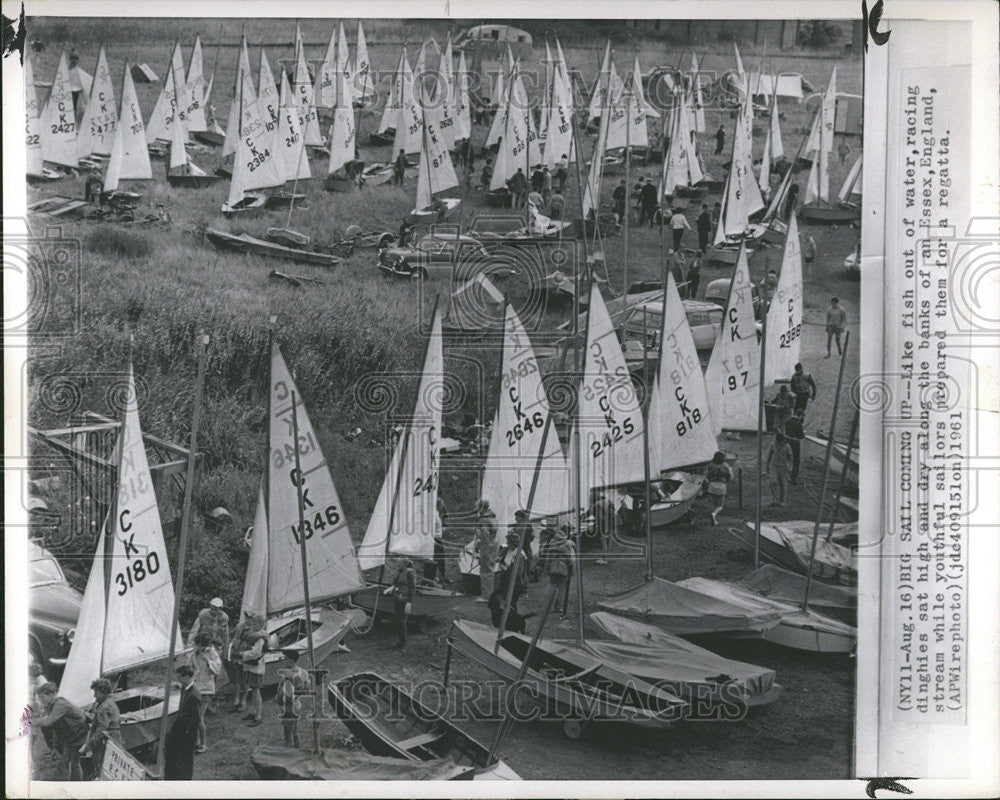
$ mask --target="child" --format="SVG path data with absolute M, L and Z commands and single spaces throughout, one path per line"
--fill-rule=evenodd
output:
M 711 517 L 713 526 L 718 524 L 718 515 L 722 510 L 724 506 L 729 482 L 733 479 L 732 470 L 725 462 L 725 454 L 717 450 L 706 472 L 707 492 L 712 503 Z
M 194 682 L 201 695 L 201 704 L 195 753 L 204 753 L 207 748 L 207 728 L 205 720 L 206 711 L 216 693 L 216 678 L 222 671 L 221 659 L 214 647 L 209 633 L 199 631 L 195 637 L 193 650 L 190 656 L 190 665 L 194 671 Z
M 281 712 L 279 717 L 282 723 L 285 745 L 289 747 L 300 748 L 300 741 L 297 727 L 298 719 L 298 712 L 301 708 L 301 701 L 296 695 L 306 692 L 310 687 L 310 679 L 308 673 L 297 663 L 300 655 L 300 650 L 290 648 L 282 652 L 289 663 L 289 667 L 277 670 L 281 681 L 278 687 L 276 698 L 279 704 Z
M 772 463 L 775 469 L 776 487 L 772 483 L 772 493 L 775 497 L 774 505 L 781 507 L 785 506 L 789 466 L 792 455 L 792 451 L 783 433 L 779 430 L 775 435 L 774 441 L 768 453 L 766 464 L 766 471 L 770 476 Z

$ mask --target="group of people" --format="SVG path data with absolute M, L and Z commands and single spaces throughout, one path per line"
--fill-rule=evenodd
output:
M 804 437 L 804 417 L 808 403 L 816 398 L 817 388 L 811 374 L 805 372 L 802 363 L 796 363 L 790 382 L 780 385 L 777 395 L 771 401 L 773 412 L 771 428 L 774 432 L 774 438 L 768 452 L 764 471 L 770 479 L 773 504 L 780 507 L 785 505 L 787 498 L 787 486 L 797 484 L 801 458 L 801 443 Z

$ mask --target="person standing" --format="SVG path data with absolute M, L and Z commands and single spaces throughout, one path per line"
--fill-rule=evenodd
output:
M 687 297 L 691 299 L 696 299 L 697 291 L 699 287 L 703 255 L 703 251 L 699 249 L 693 258 L 691 263 L 688 268 L 687 279 Z
M 678 209 L 672 211 L 670 218 L 670 225 L 673 237 L 673 248 L 675 251 L 679 249 L 682 241 L 685 230 L 691 230 L 689 223 L 683 213 Z
M 626 182 L 622 178 L 613 191 L 612 196 L 615 211 L 620 221 L 624 219 L 626 196 Z
M 261 725 L 261 688 L 266 670 L 264 657 L 268 638 L 265 628 L 266 621 L 262 615 L 254 615 L 252 622 L 252 626 L 244 638 L 246 649 L 241 652 L 245 685 L 250 694 L 251 711 L 243 719 L 250 722 L 250 727 Z
M 520 208 L 524 206 L 527 192 L 527 179 L 521 167 L 518 167 L 514 175 L 508 180 L 507 185 L 511 193 L 511 208 Z
M 817 251 L 815 241 L 811 234 L 805 233 L 802 244 L 802 257 L 805 264 L 809 265 L 814 261 Z
M 555 175 L 557 190 L 560 194 L 564 194 L 565 190 L 565 186 L 568 176 L 568 154 L 563 154 L 560 158 L 557 164 Z
M 796 408 L 787 422 L 785 428 L 785 436 L 791 451 L 791 468 L 790 481 L 791 485 L 797 485 L 800 466 L 801 450 L 801 443 L 804 436 L 803 410 Z
M 407 642 L 407 626 L 408 618 L 412 611 L 412 606 L 416 592 L 416 575 L 411 558 L 405 558 L 402 563 L 389 590 L 393 597 L 394 618 L 397 629 L 397 636 L 396 649 L 405 650 Z
M 277 692 L 277 697 L 281 711 L 279 718 L 282 724 L 285 745 L 296 749 L 301 746 L 298 731 L 298 713 L 301 709 L 300 695 L 310 690 L 310 676 L 298 663 L 301 651 L 295 648 L 288 648 L 282 651 L 290 666 L 278 670 L 278 675 L 281 680 Z
M 765 471 L 770 477 L 773 464 L 774 470 L 774 475 L 776 483 L 772 483 L 772 494 L 774 498 L 773 506 L 785 507 L 790 460 L 792 459 L 792 451 L 783 433 L 779 430 L 775 433 L 774 440 L 767 456 Z
M 718 525 L 718 515 L 723 509 L 725 502 L 729 482 L 733 479 L 732 469 L 725 462 L 725 454 L 718 450 L 714 455 L 706 472 L 707 492 L 712 503 L 712 509 L 710 513 L 713 525 Z
M 845 139 L 843 141 L 842 139 L 837 151 L 839 156 L 841 166 L 845 163 L 847 157 L 851 152 L 851 148 Z
M 566 595 L 563 589 L 568 590 L 569 579 L 572 569 L 572 546 L 564 529 L 559 528 L 544 548 L 542 555 L 551 586 L 556 588 L 555 609 L 561 618 L 565 617 L 567 608 Z M 560 606 L 560 597 L 563 601 Z
M 112 689 L 111 681 L 99 678 L 90 684 L 95 698 L 95 704 L 90 716 L 90 725 L 85 747 L 91 754 L 93 762 L 92 779 L 99 779 L 104 758 L 107 741 L 112 739 L 116 744 L 122 745 L 120 718 L 120 713 L 116 703 L 111 699 Z
M 182 664 L 177 669 L 176 673 L 183 687 L 178 712 L 167 735 L 165 751 L 164 780 L 191 780 L 193 776 L 193 760 L 200 716 L 201 697 L 194 683 L 194 671 L 190 665 Z
M 531 190 L 540 194 L 542 193 L 544 181 L 544 175 L 540 165 L 536 165 L 532 171 L 530 177 L 530 182 Z
M 542 187 L 541 192 L 543 197 L 544 203 L 548 203 L 553 191 L 553 180 L 550 172 L 548 166 L 543 166 L 542 171 Z
M 827 353 L 826 358 L 831 358 L 831 343 L 835 340 L 837 349 L 838 355 L 842 355 L 842 349 L 841 338 L 846 322 L 846 313 L 842 307 L 840 307 L 838 297 L 831 298 L 831 304 L 826 313 Z
M 798 196 L 800 189 L 798 183 L 792 182 L 788 189 L 784 207 L 784 218 L 786 222 L 790 219 L 791 215 L 796 208 Z
M 252 618 L 248 615 L 237 625 L 233 632 L 229 647 L 225 651 L 224 667 L 229 678 L 234 687 L 233 704 L 233 711 L 241 712 L 245 709 L 246 687 L 241 652 L 247 648 L 244 641 L 247 635 L 251 632 L 253 623 Z
M 715 134 L 716 144 L 715 155 L 721 155 L 723 151 L 725 143 L 725 132 L 722 124 L 721 123 Z
M 718 226 L 721 216 L 722 212 L 721 203 L 717 202 L 713 204 L 712 213 L 712 227 L 714 230 Z
M 480 188 L 484 190 L 488 190 L 492 179 L 493 168 L 492 159 L 486 156 L 484 165 L 481 172 L 480 184 L 481 184 Z
M 696 223 L 699 245 L 699 250 L 703 252 L 707 251 L 712 228 L 712 216 L 707 203 L 703 203 L 701 207 L 701 212 L 697 218 Z
M 220 597 L 215 597 L 210 601 L 209 606 L 200 611 L 189 633 L 188 642 L 191 647 L 200 633 L 205 633 L 218 653 L 224 652 L 228 646 L 230 634 L 229 629 L 230 620 L 227 614 L 223 609 L 225 605 Z
M 795 396 L 794 409 L 804 413 L 810 400 L 815 400 L 817 389 L 815 382 L 810 374 L 804 373 L 803 365 L 797 362 L 794 367 L 794 371 L 789 384 L 792 392 Z
M 494 570 L 496 566 L 498 547 L 496 540 L 497 534 L 496 518 L 487 501 L 480 500 L 477 507 L 476 547 L 479 561 L 481 590 L 478 602 L 487 602 L 493 591 Z
M 644 184 L 640 193 L 641 211 L 640 225 L 648 220 L 649 227 L 653 227 L 657 209 L 659 204 L 658 192 L 657 188 L 651 180 L 647 180 Z
M 489 608 L 493 625 L 499 628 L 507 601 L 507 593 L 513 585 L 506 629 L 515 632 L 524 632 L 523 619 L 518 612 L 517 605 L 520 597 L 527 589 L 527 564 L 522 551 L 521 558 L 516 558 L 521 535 L 512 528 L 507 533 L 506 544 L 500 557 L 499 579 L 489 601 Z
M 614 535 L 616 513 L 614 505 L 605 492 L 600 492 L 590 511 L 595 520 L 596 532 L 600 541 L 602 552 L 602 557 L 595 560 L 596 564 L 602 565 L 607 564 L 607 557 L 609 553 L 612 539 Z
M 200 632 L 195 638 L 194 649 L 190 656 L 190 664 L 194 672 L 194 682 L 199 691 L 201 698 L 201 705 L 196 748 L 196 753 L 204 753 L 207 748 L 207 727 L 205 723 L 205 714 L 216 692 L 216 677 L 221 673 L 222 667 L 221 660 L 207 632 Z
M 549 204 L 549 210 L 548 212 L 551 219 L 561 221 L 563 217 L 565 201 L 564 195 L 557 191 L 557 192 L 552 195 Z
M 67 699 L 57 696 L 57 685 L 51 682 L 47 682 L 36 689 L 36 695 L 41 707 L 42 714 L 32 718 L 32 726 L 40 728 L 44 731 L 51 731 L 51 740 L 54 748 L 61 758 L 65 769 L 66 779 L 72 781 L 79 781 L 83 779 L 81 763 L 81 749 L 87 740 L 88 724 L 83 711 Z
M 783 432 L 787 421 L 791 416 L 794 405 L 794 398 L 787 385 L 783 384 L 779 387 L 778 395 L 774 398 L 772 402 L 775 407 L 773 421 L 773 430 Z
M 408 163 L 404 149 L 401 148 L 394 162 L 393 171 L 393 183 L 397 185 L 402 185 L 404 181 L 405 171 L 408 165 Z

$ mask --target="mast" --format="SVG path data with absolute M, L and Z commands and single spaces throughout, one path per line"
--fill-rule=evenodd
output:
M 630 187 L 630 139 L 631 117 L 631 97 L 628 93 L 631 88 L 631 81 L 635 81 L 633 75 L 629 85 L 625 87 L 625 115 L 626 119 L 625 172 L 626 183 L 625 191 L 624 226 L 624 256 L 623 283 L 624 311 L 627 315 L 629 302 L 628 293 L 629 245 L 630 223 L 631 194 Z
M 649 425 L 648 421 L 651 397 L 648 377 L 648 346 L 647 323 L 647 308 L 643 306 L 643 356 L 644 400 L 645 410 L 643 430 L 644 482 L 646 557 L 646 580 L 650 581 L 653 577 L 653 565 L 651 519 L 651 471 L 649 449 Z M 666 307 L 666 296 L 664 292 L 664 304 L 661 319 L 665 317 Z M 662 353 L 663 343 L 661 339 L 660 348 Z
M 803 611 L 808 611 L 808 602 L 812 579 L 813 569 L 821 522 L 823 506 L 825 501 L 827 484 L 829 474 L 839 402 L 847 356 L 847 349 L 850 339 L 850 332 L 846 331 L 838 376 L 838 380 L 831 417 L 831 422 L 825 456 L 824 473 L 816 520 L 812 539 L 802 607 Z M 845 457 L 844 472 L 847 468 L 847 461 Z
M 756 456 L 757 466 L 757 477 L 755 495 L 755 529 L 754 552 L 754 568 L 758 569 L 760 564 L 761 512 L 762 503 L 763 463 L 763 446 L 762 442 L 765 425 L 765 398 L 764 394 L 768 308 L 766 308 L 762 316 L 762 326 L 760 348 L 758 407 Z
M 303 479 L 300 463 L 297 411 L 298 398 L 294 390 L 291 394 L 292 430 L 294 442 L 294 452 L 299 526 L 299 539 L 303 585 L 304 604 L 311 679 L 315 696 L 317 688 L 317 679 L 310 597 L 309 591 L 307 550 L 304 519 L 304 507 L 302 487 Z M 319 717 L 313 714 L 313 753 L 320 754 Z
M 160 725 L 157 767 L 159 776 L 164 777 L 166 739 L 168 726 L 170 692 L 174 675 L 174 660 L 179 622 L 180 605 L 184 582 L 184 571 L 190 527 L 191 505 L 197 457 L 197 443 L 202 395 L 206 365 L 205 354 L 209 339 L 207 333 L 198 337 L 197 354 L 198 366 L 196 380 L 191 434 L 187 461 L 181 523 L 177 573 L 175 581 L 174 600 L 170 633 L 170 642 L 163 698 L 163 708 Z M 179 124 L 179 119 L 175 119 L 175 124 Z
M 585 638 L 584 629 L 584 596 L 582 578 L 582 509 L 581 486 L 582 470 L 581 459 L 580 400 L 578 395 L 576 403 L 576 422 L 573 428 L 574 436 L 573 465 L 574 502 L 576 513 L 576 575 L 578 614 L 577 638 L 579 644 L 583 644 Z M 593 307 L 592 297 L 593 287 L 593 276 L 588 269 L 588 294 L 587 329 L 583 351 L 585 355 L 589 345 L 590 317 Z M 578 380 L 578 394 L 582 381 L 580 355 L 578 348 L 574 353 L 574 365 Z

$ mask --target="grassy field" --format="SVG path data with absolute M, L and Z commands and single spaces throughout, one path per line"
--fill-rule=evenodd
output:
M 165 183 L 163 161 L 153 161 L 154 180 L 144 183 L 144 212 L 158 202 L 168 205 L 174 223 L 169 230 L 136 231 L 126 235 L 98 223 L 65 223 L 63 233 L 82 241 L 82 330 L 59 353 L 32 360 L 31 424 L 46 427 L 66 424 L 67 412 L 44 398 L 47 378 L 57 374 L 98 375 L 125 371 L 131 335 L 135 370 L 149 391 L 140 416 L 145 431 L 182 444 L 188 440 L 195 368 L 194 335 L 201 329 L 212 335 L 199 446 L 205 457 L 199 488 L 184 617 L 188 621 L 210 596 L 222 595 L 231 609 L 239 606 L 246 554 L 240 531 L 251 523 L 265 446 L 266 347 L 269 315 L 277 315 L 274 333 L 293 371 L 328 460 L 356 541 L 360 540 L 384 476 L 386 414 L 363 410 L 356 396 L 361 379 L 387 373 L 398 387 L 397 418 L 410 408 L 425 344 L 418 332 L 422 313 L 413 283 L 391 281 L 378 274 L 373 250 L 359 250 L 332 271 L 218 252 L 198 235 L 207 226 L 255 232 L 286 223 L 285 212 L 271 212 L 252 220 L 228 221 L 219 212 L 229 188 L 224 182 L 206 190 L 176 190 Z M 162 76 L 174 37 L 180 37 L 187 58 L 195 32 L 203 35 L 206 74 L 212 71 L 219 20 L 29 20 L 29 38 L 47 41 L 46 52 L 33 55 L 36 79 L 51 81 L 61 46 L 77 48 L 81 66 L 91 72 L 101 42 L 105 45 L 117 93 L 124 61 L 146 61 Z M 311 159 L 314 180 L 300 184 L 311 204 L 295 211 L 291 225 L 322 242 L 334 242 L 349 225 L 395 230 L 413 204 L 416 180 L 345 194 L 324 193 L 325 162 Z M 831 294 L 840 294 L 855 324 L 858 316 L 858 286 L 843 278 L 841 262 L 855 247 L 858 232 L 845 228 L 803 228 L 816 238 L 818 256 L 806 274 L 807 323 L 815 326 Z M 845 776 L 852 681 L 849 670 L 836 670 L 838 685 L 834 710 L 837 746 L 816 747 L 794 768 L 775 768 L 775 775 Z M 424 34 L 444 40 L 449 26 L 443 21 L 372 20 L 365 24 L 374 70 L 392 70 L 398 56 L 398 42 L 408 38 L 411 62 Z M 466 408 L 483 420 L 492 417 L 494 400 L 471 391 L 476 379 L 497 372 L 498 348 L 473 341 L 449 340 L 445 353 L 446 367 L 468 384 Z M 860 60 L 792 50 L 768 58 L 770 70 L 800 72 L 820 91 L 836 64 L 840 91 L 861 92 Z M 738 577 L 747 565 L 720 553 L 719 546 L 678 554 L 664 541 L 661 561 L 695 574 Z M 661 278 L 663 245 L 658 228 L 634 229 L 629 248 L 629 281 Z M 731 112 L 710 109 L 701 147 L 709 174 L 722 178 L 731 145 Z M 442 495 L 453 513 L 469 510 L 477 495 L 476 463 L 442 469 Z M 226 121 L 238 49 L 219 47 L 213 103 L 219 121 Z M 624 243 L 620 235 L 604 241 L 608 299 L 622 292 Z M 781 105 L 785 150 L 793 154 L 809 120 L 805 107 L 790 102 Z M 249 41 L 293 41 L 294 22 L 246 20 Z M 638 52 L 644 69 L 690 57 L 686 48 L 651 40 Z M 599 39 L 582 48 L 566 47 L 569 64 L 592 80 L 601 55 Z M 821 336 L 815 331 L 803 359 L 827 391 L 827 410 L 835 376 L 820 360 Z M 731 44 L 719 43 L 698 51 L 702 69 L 725 71 L 734 67 Z M 84 575 L 92 548 L 87 531 L 68 531 L 62 557 L 78 557 Z M 83 380 L 77 409 L 106 412 L 102 379 Z M 51 193 L 83 197 L 83 175 L 29 190 L 29 200 Z M 739 768 L 719 769 L 718 777 L 771 776 L 765 747 L 758 756 L 761 772 L 741 754 Z M 830 669 L 796 663 L 795 679 L 820 692 Z M 780 247 L 756 252 L 750 264 L 755 281 L 780 262 Z M 267 279 L 271 268 L 316 278 L 320 282 L 296 289 Z M 219 531 L 205 526 L 206 513 L 219 505 L 233 513 L 235 526 Z M 529 755 L 540 741 L 531 733 L 522 745 L 527 777 L 544 775 L 545 765 Z M 333 22 L 310 20 L 303 23 L 306 42 L 326 42 Z M 217 150 L 191 150 L 192 159 L 209 172 L 224 163 Z M 245 749 L 241 766 L 221 760 L 207 777 L 246 776 Z M 151 111 L 160 86 L 137 86 L 145 117 Z M 843 164 L 831 159 L 831 190 L 838 190 L 853 158 Z M 381 106 L 361 117 L 362 143 L 378 123 Z M 727 131 L 726 152 L 715 157 L 713 132 L 722 123 Z M 541 318 L 547 331 L 566 318 L 566 310 L 551 308 Z M 290 45 L 266 49 L 272 66 L 293 56 Z M 361 147 L 364 161 L 389 160 L 389 148 Z M 815 513 L 815 496 L 803 493 L 795 509 L 807 518 Z M 628 777 L 666 777 L 679 774 L 658 766 L 654 775 L 629 766 Z M 465 223 L 483 203 L 475 191 L 463 203 Z M 631 66 L 631 48 L 620 48 L 617 61 L 622 75 Z M 614 580 L 625 581 L 639 567 L 620 564 Z M 227 44 L 238 40 L 237 20 L 224 25 Z M 575 209 L 577 186 L 573 169 L 566 200 Z M 829 411 L 810 420 L 809 429 L 829 426 Z M 751 498 L 755 479 L 745 465 L 744 495 Z M 659 166 L 649 165 L 634 172 L 658 180 Z M 754 69 L 760 53 L 743 50 L 744 64 Z M 701 286 L 727 271 L 706 267 Z M 482 144 L 488 128 L 477 125 L 472 141 Z M 581 777 L 607 777 L 578 763 Z M 618 177 L 607 178 L 603 189 L 606 203 Z M 321 58 L 325 45 L 308 48 L 311 59 Z M 695 777 L 703 762 L 683 760 Z M 845 430 L 851 410 L 843 409 L 838 424 Z M 764 136 L 759 127 L 755 145 L 759 156 Z M 358 426 L 364 433 L 355 439 L 344 435 Z M 445 422 L 456 423 L 463 409 L 456 409 Z M 691 531 L 685 548 L 700 535 Z M 535 47 L 535 64 L 545 48 Z

